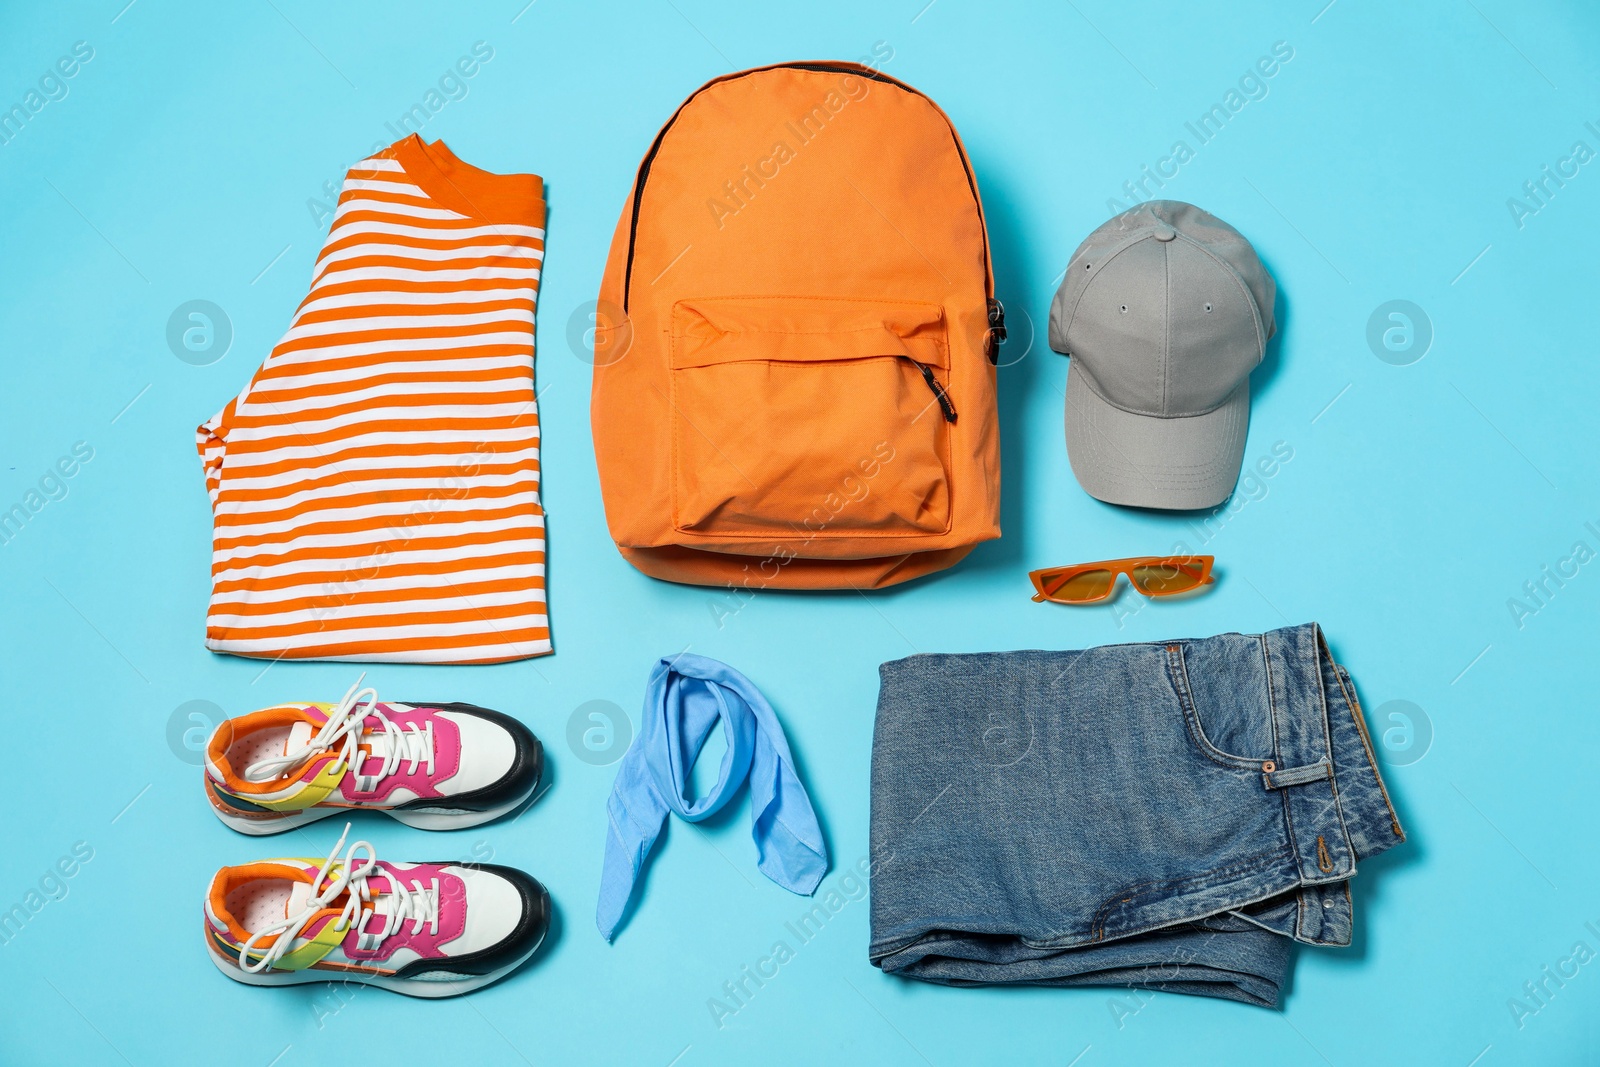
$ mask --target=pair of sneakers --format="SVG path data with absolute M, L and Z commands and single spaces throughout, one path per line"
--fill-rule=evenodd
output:
M 205 903 L 208 949 L 215 965 L 231 978 L 251 985 L 283 985 L 332 980 L 362 982 L 414 996 L 443 997 L 471 991 L 510 973 L 534 954 L 551 926 L 549 894 L 537 880 L 515 868 L 475 862 L 381 862 L 368 841 L 347 842 L 349 823 L 326 858 L 270 859 L 222 869 L 212 879 Z M 224 721 L 212 732 L 205 754 L 205 791 L 219 819 L 242 834 L 267 835 L 294 829 L 338 813 L 374 809 L 419 829 L 444 830 L 474 826 L 512 812 L 535 795 L 543 773 L 543 746 L 523 724 L 501 713 L 462 703 L 416 704 L 384 702 L 360 678 L 337 704 L 283 704 Z

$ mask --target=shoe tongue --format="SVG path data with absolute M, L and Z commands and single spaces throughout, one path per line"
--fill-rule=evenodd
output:
M 308 721 L 301 720 L 294 723 L 285 741 L 283 753 L 286 756 L 300 752 L 309 747 L 310 742 L 314 732 L 312 724 Z
M 304 910 L 311 897 L 311 886 L 309 882 L 296 882 L 292 885 L 290 895 L 286 904 L 285 913 L 286 918 L 297 915 Z

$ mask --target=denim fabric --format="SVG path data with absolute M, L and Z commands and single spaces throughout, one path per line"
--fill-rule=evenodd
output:
M 1352 940 L 1349 884 L 1357 863 L 1405 839 L 1379 774 L 1351 679 L 1332 659 L 1315 623 L 1263 633 L 1076 650 L 917 656 L 882 664 L 871 782 L 871 961 L 888 973 L 953 985 L 998 983 L 1107 984 L 1199 994 L 1275 1007 L 1291 963 L 1291 941 L 1342 947 Z

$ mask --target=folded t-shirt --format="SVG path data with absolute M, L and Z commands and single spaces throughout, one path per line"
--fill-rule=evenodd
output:
M 446 663 L 492 662 L 546 654 L 552 650 L 546 606 L 544 517 L 540 496 L 540 436 L 533 382 L 535 305 L 544 249 L 542 182 L 536 175 L 495 175 L 460 162 L 442 142 L 425 143 L 413 135 L 357 164 L 348 174 L 307 295 L 284 335 L 241 394 L 198 430 L 198 443 L 214 513 L 213 565 L 206 643 L 211 650 L 255 657 Z

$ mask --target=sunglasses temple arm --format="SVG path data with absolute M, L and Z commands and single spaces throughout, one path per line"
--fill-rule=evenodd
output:
M 1059 589 L 1066 584 L 1075 573 L 1069 570 L 1053 575 L 1045 575 L 1040 577 L 1039 590 L 1032 599 L 1037 602 L 1052 599 Z M 1049 582 L 1052 576 L 1055 580 L 1053 585 Z

